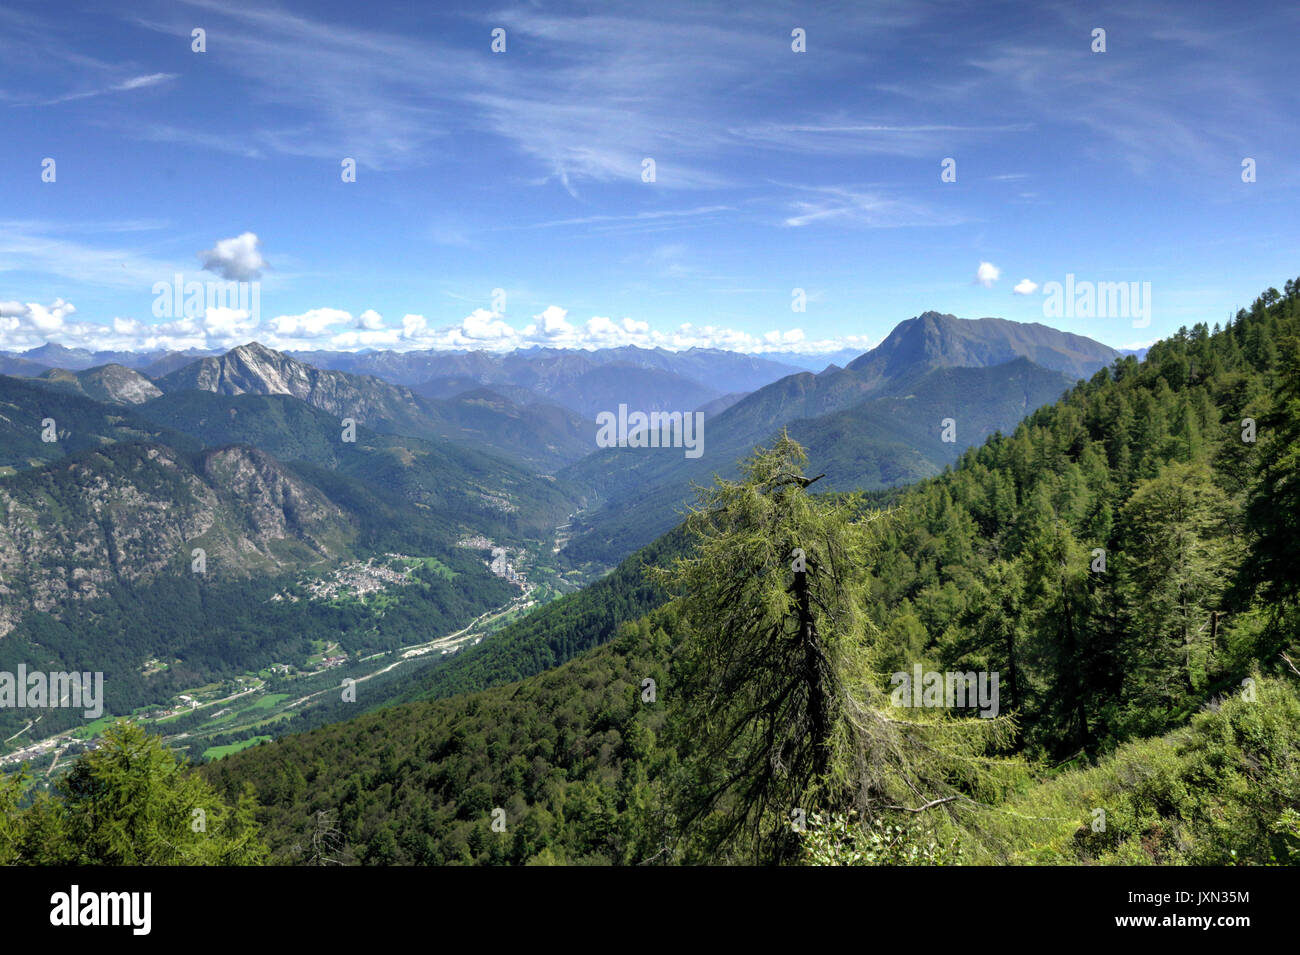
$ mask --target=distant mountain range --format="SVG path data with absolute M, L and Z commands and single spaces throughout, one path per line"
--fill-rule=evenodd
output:
M 502 389 L 501 393 L 516 402 L 549 401 L 574 410 L 587 419 L 622 402 L 646 410 L 689 410 L 729 393 L 748 392 L 798 370 L 792 365 L 730 351 L 696 348 L 678 352 L 630 347 L 591 350 L 532 348 L 505 353 L 430 351 L 392 352 L 323 352 L 293 353 L 294 357 L 318 367 L 374 375 L 435 397 L 451 397 L 457 389 L 475 386 Z
M 841 349 L 833 352 L 809 354 L 794 352 L 766 352 L 761 356 L 768 360 L 793 366 L 797 369 L 819 372 L 832 364 L 842 366 L 850 362 L 863 353 L 860 349 Z
M 716 470 L 727 474 L 751 448 L 786 428 L 828 467 L 826 488 L 880 488 L 933 475 L 955 461 L 963 449 L 1016 422 L 1121 355 L 1114 348 L 1045 326 L 927 312 L 899 324 L 877 348 L 815 372 L 763 358 L 704 348 L 678 352 L 630 347 L 589 351 L 535 348 L 508 353 L 423 351 L 281 353 L 253 342 L 218 355 L 89 353 L 50 345 L 15 358 L 29 372 L 38 361 L 64 361 L 68 368 L 39 370 L 30 380 L 42 388 L 136 409 L 135 417 L 103 415 L 90 428 L 99 443 L 169 430 L 211 447 L 236 442 L 267 450 L 278 458 L 354 474 L 382 473 L 390 490 L 421 506 L 448 507 L 452 499 L 434 494 L 416 462 L 434 461 L 433 474 L 453 466 L 443 441 L 455 441 L 470 474 L 496 476 L 486 483 L 524 489 L 539 476 L 557 476 L 547 517 L 573 504 L 581 510 L 564 553 L 573 563 L 611 565 L 672 526 L 693 482 L 707 482 Z M 697 461 L 669 449 L 596 448 L 594 416 L 623 406 L 643 412 L 703 410 L 706 420 L 705 455 Z M 25 431 L 15 439 L 10 467 L 49 460 L 49 453 Z M 349 418 L 367 438 L 346 448 L 336 438 Z M 522 494 L 535 504 L 549 496 L 533 487 Z M 389 468 L 398 448 L 407 466 Z M 104 357 L 122 360 L 80 367 Z
M 54 669 L 78 669 L 91 653 L 112 676 L 111 708 L 120 713 L 194 686 L 282 661 L 297 661 L 335 640 L 358 653 L 403 646 L 455 629 L 518 598 L 519 587 L 493 574 L 467 540 L 523 553 L 553 594 L 572 589 L 673 528 L 693 490 L 787 428 L 825 472 L 825 490 L 890 488 L 939 473 L 971 445 L 1018 422 L 1118 356 L 1115 349 L 1043 326 L 927 313 L 900 324 L 877 348 L 812 371 L 763 358 L 712 350 L 608 349 L 593 353 L 541 348 L 512 353 L 282 353 L 252 341 L 223 353 L 90 353 L 51 345 L 1 360 L 0 409 L 0 669 L 28 658 Z M 679 448 L 597 448 L 595 415 L 621 405 L 637 410 L 704 413 L 704 457 L 688 460 Z M 276 603 L 275 595 L 353 565 L 407 554 L 424 567 L 419 585 L 384 594 L 380 601 Z M 195 547 L 206 552 L 208 571 L 197 576 L 189 566 Z M 555 639 L 561 650 L 577 638 L 560 619 Z M 153 657 L 171 660 L 164 676 L 140 666 Z
M 565 479 L 595 495 L 600 504 L 583 514 L 566 549 L 572 559 L 612 564 L 673 526 L 692 482 L 707 483 L 714 472 L 732 474 L 737 460 L 756 444 L 770 441 L 783 425 L 819 460 L 827 462 L 827 486 L 842 489 L 883 487 L 939 473 L 965 449 L 999 430 L 1007 431 L 1033 410 L 1058 398 L 1072 383 L 1121 357 L 1117 351 L 1094 341 L 1037 324 L 1027 325 L 996 319 L 966 320 L 930 311 L 898 325 L 881 345 L 842 367 L 791 375 L 758 390 L 706 421 L 705 455 L 697 461 L 686 459 L 680 452 L 627 448 L 603 449 L 560 472 Z M 943 441 L 943 420 L 953 419 L 956 440 Z
M 57 368 L 72 371 L 79 371 L 106 364 L 118 364 L 138 370 L 145 370 L 155 363 L 169 359 L 189 361 L 210 353 L 199 350 L 177 351 L 156 350 L 145 352 L 119 351 L 91 351 L 84 349 L 76 349 L 53 343 L 48 344 L 20 353 L 0 353 L 0 360 L 17 359 L 47 368 Z
M 223 353 L 171 352 L 90 352 L 50 344 L 18 355 L 0 353 L 0 373 L 45 379 L 56 387 L 108 401 L 134 404 L 167 392 L 196 389 L 225 394 L 291 394 L 331 413 L 346 414 L 378 430 L 421 437 L 440 437 L 473 442 L 550 471 L 594 450 L 588 421 L 621 403 L 648 411 L 715 409 L 799 369 L 791 365 L 733 352 L 697 348 L 680 352 L 632 347 L 590 350 L 532 348 L 504 354 L 450 351 L 278 352 L 254 342 Z

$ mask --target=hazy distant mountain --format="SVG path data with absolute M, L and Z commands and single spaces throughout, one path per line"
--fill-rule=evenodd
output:
M 481 351 L 461 352 L 426 349 L 397 352 L 389 350 L 351 352 L 323 350 L 285 352 L 290 356 L 320 369 L 343 371 L 354 374 L 367 374 L 382 378 L 395 384 L 412 385 L 434 378 L 459 377 L 479 385 L 490 383 L 490 370 L 497 366 L 501 356 Z
M 152 359 L 148 364 L 131 365 L 151 379 L 155 379 L 184 367 L 194 362 L 196 358 L 201 358 L 220 353 L 194 350 L 172 351 L 159 354 L 154 352 Z
M 721 413 L 747 396 L 745 392 L 735 392 L 720 397 L 705 403 L 694 410 L 701 411 L 709 418 Z
M 276 352 L 320 371 L 370 376 L 390 384 L 410 387 L 430 398 L 449 398 L 485 386 L 521 407 L 540 402 L 563 405 L 587 419 L 622 402 L 642 410 L 686 410 L 726 394 L 747 393 L 809 365 L 790 363 L 723 350 L 695 348 L 678 352 L 629 346 L 594 350 L 547 348 L 531 348 L 502 353 L 431 350 L 342 352 L 338 351 Z M 111 363 L 133 369 L 152 379 L 187 380 L 176 374 L 192 366 L 200 368 L 188 380 L 195 387 L 203 374 L 203 388 L 241 389 L 239 365 L 259 364 L 260 359 L 241 355 L 233 362 L 219 352 L 206 351 L 96 352 L 50 344 L 22 353 L 0 353 L 0 373 L 35 377 L 50 369 L 78 372 Z M 213 369 L 223 369 L 234 378 L 228 383 Z
M 0 353 L 0 362 L 7 356 L 19 358 L 47 368 L 56 368 L 73 371 L 79 371 L 107 364 L 117 364 L 140 371 L 171 353 L 159 350 L 144 352 L 102 350 L 93 352 L 86 349 L 72 348 L 53 343 L 48 344 L 20 353 Z M 208 353 L 192 351 L 184 354 L 189 356 L 187 360 L 192 361 L 194 356 Z
M 611 363 L 658 369 L 709 383 L 721 392 L 751 390 L 802 367 L 761 356 L 754 356 L 725 350 L 696 348 L 675 352 L 660 348 L 622 347 L 589 350 L 534 347 L 507 352 L 429 350 L 348 352 L 317 351 L 289 353 L 294 357 L 319 367 L 380 376 L 396 383 L 413 384 L 435 378 L 463 376 L 485 384 L 525 384 L 523 379 L 531 376 L 543 379 L 553 376 L 538 370 L 557 363 L 571 363 L 580 357 L 582 369 Z
M 48 368 L 62 368 L 72 370 L 82 370 L 95 364 L 93 352 L 83 349 L 71 349 L 55 343 L 48 343 L 20 354 L 23 359 L 41 364 Z
M 568 380 L 557 380 L 546 383 L 536 380 L 529 387 L 541 391 L 553 400 L 574 409 L 587 420 L 592 421 L 602 411 L 616 411 L 620 403 L 642 411 L 687 411 L 719 395 L 716 389 L 695 380 L 664 370 L 619 363 L 612 363 L 594 367 Z
M 695 380 L 723 393 L 751 391 L 797 370 L 800 366 L 778 360 L 765 355 L 758 356 L 717 349 L 693 348 L 675 352 L 660 348 L 650 349 L 628 346 L 620 348 L 604 349 L 589 353 L 602 363 L 631 364 L 646 368 L 657 368 L 675 375 Z
M 410 390 L 373 377 L 319 369 L 253 341 L 219 356 L 202 358 L 157 379 L 158 386 L 165 392 L 200 390 L 228 396 L 246 394 L 269 395 L 291 395 L 339 418 L 350 418 L 377 430 L 426 437 L 432 431 L 422 401 Z
M 762 358 L 792 366 L 797 369 L 819 372 L 832 364 L 843 366 L 861 355 L 862 350 L 845 348 L 829 353 L 805 354 L 794 352 L 767 352 L 762 354 Z
M 543 402 L 522 403 L 498 392 L 496 386 L 475 388 L 450 398 L 429 400 L 429 406 L 440 422 L 439 434 L 479 446 L 498 449 L 548 472 L 579 459 L 594 450 L 594 426 L 570 409 L 555 403 Z M 511 389 L 507 386 L 498 386 L 503 389 L 527 393 L 525 389 Z
M 416 393 L 432 399 L 449 399 L 487 387 L 493 392 L 522 407 L 534 404 L 544 404 L 548 401 L 540 394 L 525 387 L 498 382 L 486 387 L 475 379 L 462 376 L 448 376 L 432 379 L 410 386 Z
M 25 377 L 34 377 L 47 370 L 47 366 L 6 352 L 0 354 L 0 374 L 5 375 Z
M 562 405 L 590 423 L 600 411 L 615 410 L 620 402 L 644 411 L 663 410 L 687 410 L 720 396 L 713 386 L 665 369 L 621 362 L 593 363 L 585 352 L 552 350 L 543 356 L 534 352 L 528 360 L 513 361 L 479 375 L 461 374 L 434 378 L 413 386 L 416 392 L 436 397 L 452 397 L 483 386 L 521 405 L 537 402 Z
M 139 404 L 161 395 L 162 391 L 145 376 L 139 372 L 118 364 L 110 364 L 77 372 L 60 369 L 50 369 L 38 377 L 54 386 L 98 400 L 118 404 Z
M 1119 357 L 1114 348 L 1039 325 L 1025 325 L 998 319 L 965 320 L 931 312 L 900 323 L 878 347 L 841 367 L 792 375 L 759 389 L 707 421 L 704 457 L 695 461 L 662 449 L 617 448 L 599 451 L 561 472 L 565 478 L 597 495 L 603 504 L 580 518 L 567 552 L 575 559 L 613 563 L 672 525 L 676 509 L 688 498 L 690 481 L 705 483 L 714 471 L 733 468 L 735 461 L 784 425 L 802 422 L 794 431 L 818 447 L 819 458 L 837 458 L 842 465 L 831 483 L 840 488 L 881 486 L 934 474 L 966 447 L 999 428 L 1008 430 L 1036 407 L 1056 399 L 1069 385 Z M 939 443 L 938 422 L 945 417 L 957 419 L 957 442 Z M 973 376 L 935 373 L 956 368 L 988 369 L 988 374 Z
M 546 348 L 523 349 L 505 353 L 434 351 L 341 353 L 337 352 L 298 352 L 291 355 L 316 367 L 377 376 L 394 383 L 408 385 L 432 397 L 451 397 L 476 385 L 490 387 L 519 404 L 526 404 L 519 395 L 506 391 L 503 386 L 524 388 L 546 400 L 564 405 L 589 418 L 622 402 L 642 410 L 685 410 L 727 393 L 748 392 L 797 370 L 798 366 L 725 350 L 696 348 L 678 352 L 631 346 L 593 350 Z M 625 389 L 620 396 L 616 388 L 621 380 Z

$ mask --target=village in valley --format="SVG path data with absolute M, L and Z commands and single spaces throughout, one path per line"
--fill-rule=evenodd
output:
M 174 725 L 178 732 L 165 737 L 171 746 L 187 750 L 191 756 L 212 759 L 273 738 L 277 722 L 286 721 L 307 706 L 334 698 L 343 679 L 359 684 L 431 654 L 446 658 L 476 644 L 534 605 L 537 587 L 522 570 L 529 556 L 524 548 L 507 548 L 480 534 L 462 538 L 456 545 L 484 553 L 483 563 L 496 575 L 519 588 L 519 594 L 503 606 L 483 614 L 464 627 L 423 644 L 382 651 L 353 660 L 337 641 L 315 641 L 314 652 L 299 664 L 278 661 L 254 673 L 246 673 L 177 693 L 167 704 L 142 707 L 129 715 L 132 720 L 166 730 Z M 295 587 L 273 594 L 272 602 L 327 602 L 350 601 L 371 605 L 393 599 L 416 580 L 417 567 L 450 573 L 436 558 L 389 553 L 345 563 L 321 576 L 301 579 Z M 22 745 L 20 737 L 38 732 L 39 715 L 4 743 L 19 747 L 0 755 L 0 768 L 28 764 L 39 784 L 48 787 L 58 769 L 70 765 L 69 758 L 96 746 L 96 738 L 120 715 L 106 715 L 86 725 Z M 145 677 L 166 672 L 172 663 L 152 657 L 140 666 Z M 206 744 L 208 739 L 241 736 L 236 742 Z M 559 595 L 555 586 L 546 586 L 546 599 Z

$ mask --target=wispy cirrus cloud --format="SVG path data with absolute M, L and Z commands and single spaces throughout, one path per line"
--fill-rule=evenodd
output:
M 576 196 L 582 183 L 639 182 L 644 158 L 657 160 L 657 186 L 668 189 L 714 189 L 737 185 L 721 155 L 749 147 L 722 116 L 764 109 L 784 71 L 797 71 L 797 61 L 788 52 L 789 14 L 777 8 L 755 9 L 719 20 L 716 10 L 695 4 L 667 3 L 648 9 L 637 3 L 611 3 L 595 13 L 571 8 L 557 13 L 519 5 L 482 14 L 483 42 L 479 49 L 275 8 L 185 0 L 184 7 L 202 12 L 223 37 L 206 55 L 223 69 L 243 78 L 256 102 L 290 106 L 305 119 L 293 129 L 260 122 L 243 137 L 262 150 L 320 157 L 350 155 L 372 169 L 402 169 L 424 165 L 440 154 L 433 144 L 459 132 L 494 135 L 537 164 L 540 182 L 554 181 Z M 872 11 L 845 8 L 835 15 L 855 25 L 900 25 L 922 16 L 917 6 L 890 3 Z M 187 37 L 194 16 L 182 12 L 137 17 L 141 26 Z M 489 25 L 507 29 L 508 51 L 498 58 L 486 53 Z M 861 52 L 846 45 L 837 52 L 842 62 L 861 57 Z M 755 74 L 754 64 L 771 60 L 781 71 Z M 823 32 L 820 41 L 824 57 L 834 33 Z
M 83 240 L 96 232 L 125 233 L 144 231 L 150 226 L 148 222 L 90 224 L 89 227 L 33 220 L 0 220 L 0 275 L 9 272 L 31 273 L 72 282 L 79 288 L 89 284 L 115 289 L 148 289 L 153 283 L 193 264 L 179 259 L 171 259 L 142 251 L 139 246 L 115 243 L 92 245 Z
M 730 205 L 707 205 L 683 209 L 666 209 L 646 210 L 625 214 L 599 214 L 522 224 L 504 228 L 521 229 L 539 229 L 569 227 L 591 227 L 597 229 L 632 229 L 669 220 L 713 218 L 721 214 L 734 212 L 737 207 Z
M 220 152 L 255 159 L 265 158 L 266 153 L 261 147 L 246 140 L 247 133 L 242 131 L 226 134 L 214 133 L 199 129 L 187 129 L 164 123 L 153 123 L 137 129 L 134 134 L 149 142 L 191 145 L 203 150 Z
M 167 82 L 176 78 L 177 74 L 163 73 L 155 73 L 146 75 L 138 76 L 104 87 L 67 94 L 43 101 L 39 105 L 47 106 L 96 97 L 114 93 L 150 88 Z
M 789 213 L 783 220 L 783 226 L 798 228 L 819 223 L 868 228 L 890 228 L 932 226 L 955 226 L 968 220 L 956 210 L 935 208 L 925 203 L 891 194 L 883 188 L 853 188 L 830 186 L 814 187 L 801 187 L 804 196 L 790 201 L 788 205 Z
M 908 125 L 828 121 L 814 124 L 769 123 L 731 128 L 728 133 L 744 142 L 773 149 L 805 153 L 846 154 L 876 153 L 886 155 L 934 157 L 964 141 L 1032 131 L 1033 125 L 1028 123 L 977 125 L 934 124 Z

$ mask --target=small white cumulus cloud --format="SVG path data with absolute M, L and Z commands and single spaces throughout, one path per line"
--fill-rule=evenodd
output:
M 133 318 L 117 316 L 107 323 L 73 321 L 68 318 L 76 312 L 76 307 L 60 298 L 49 305 L 38 303 L 0 302 L 0 349 L 21 352 L 53 342 L 69 347 L 93 350 L 147 350 L 227 347 L 247 341 L 258 328 L 258 322 L 244 310 L 224 308 L 208 308 L 202 317 L 188 317 L 160 323 L 146 324 Z
M 260 238 L 252 232 L 245 232 L 238 236 L 216 242 L 213 248 L 198 253 L 203 263 L 202 269 L 217 273 L 227 280 L 242 281 L 250 281 L 260 278 L 261 270 L 268 266 L 259 249 Z
M 534 316 L 535 324 L 525 329 L 525 334 L 529 334 L 530 328 L 548 340 L 566 339 L 574 335 L 574 328 L 567 320 L 567 310 L 555 305 L 551 305 L 538 315 Z
M 782 331 L 775 330 L 767 332 L 763 337 L 765 342 L 771 345 L 795 345 L 804 340 L 805 334 L 803 330 L 798 328 Z
M 37 303 L 24 303 L 12 302 L 0 303 L 0 314 L 12 316 L 29 323 L 32 328 L 41 332 L 55 332 L 63 327 L 66 317 L 76 312 L 76 307 L 59 297 L 48 306 Z
M 984 261 L 979 264 L 976 274 L 975 283 L 981 285 L 986 288 L 990 288 L 1000 278 L 1000 269 L 990 262 Z
M 277 335 L 287 337 L 315 338 L 324 335 L 332 326 L 345 324 L 352 321 L 351 314 L 342 310 L 331 308 L 316 308 L 299 315 L 282 315 L 271 319 L 269 325 Z
M 499 314 L 479 307 L 463 320 L 459 329 L 464 338 L 471 341 L 505 341 L 515 338 L 517 333 Z
M 1024 278 L 1017 283 L 1012 290 L 1015 295 L 1029 295 L 1035 292 L 1039 288 L 1038 284 L 1027 278 Z

